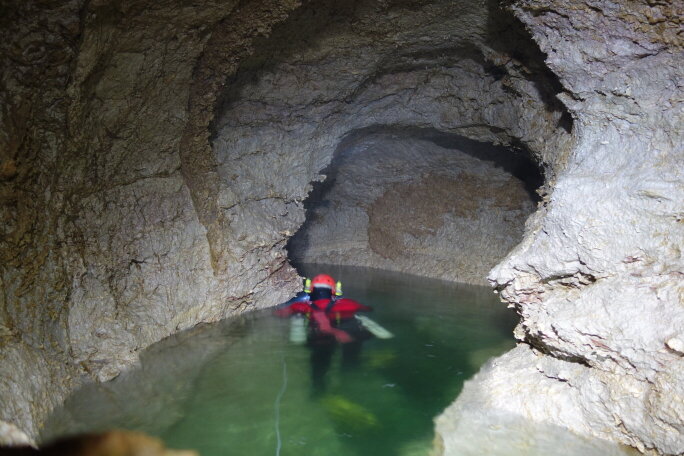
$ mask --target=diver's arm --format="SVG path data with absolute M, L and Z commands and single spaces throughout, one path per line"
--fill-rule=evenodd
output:
M 333 335 L 338 342 L 343 343 L 347 343 L 353 341 L 353 338 L 345 331 L 333 328 L 328 317 L 324 311 L 315 311 L 311 313 L 311 317 L 317 324 L 320 332 Z
M 336 301 L 333 310 L 340 312 L 349 312 L 353 313 L 360 312 L 369 312 L 373 310 L 370 306 L 364 305 L 352 299 L 346 298 L 341 298 Z
M 283 317 L 289 316 L 295 313 L 303 313 L 307 311 L 305 310 L 303 311 L 296 304 L 301 303 L 307 303 L 310 301 L 310 297 L 308 293 L 301 291 L 297 295 L 286 302 L 281 304 L 277 306 L 274 312 L 277 315 Z
M 287 301 L 278 305 L 276 308 L 278 309 L 283 308 L 297 302 L 306 302 L 310 301 L 310 297 L 308 293 L 302 291 L 298 293 L 294 296 L 294 297 Z
M 275 315 L 282 317 L 286 317 L 295 314 L 301 314 L 310 312 L 310 307 L 307 301 L 295 301 L 287 306 L 278 308 L 274 311 Z

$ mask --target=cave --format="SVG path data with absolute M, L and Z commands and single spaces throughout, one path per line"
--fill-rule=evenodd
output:
M 210 137 L 225 188 L 221 196 L 228 219 L 241 218 L 250 228 L 244 239 L 262 236 L 258 227 L 272 225 L 274 212 L 288 237 L 287 250 L 291 261 L 369 266 L 470 283 L 487 284 L 486 275 L 522 238 L 524 223 L 539 202 L 544 173 L 554 159 L 541 144 L 549 142 L 559 155 L 569 142 L 573 119 L 555 97 L 560 88 L 557 78 L 544 66 L 543 55 L 524 28 L 510 16 L 490 13 L 497 4 L 467 11 L 450 3 L 376 5 L 353 2 L 304 5 L 257 44 L 254 53 L 244 61 L 219 97 Z M 391 22 L 410 14 L 404 25 Z M 479 33 L 470 31 L 477 17 Z M 271 244 L 277 240 L 266 237 L 260 241 Z M 307 222 L 302 225 L 302 202 Z M 410 193 L 413 202 L 404 205 Z
M 400 271 L 453 281 L 486 285 L 485 275 L 521 240 L 525 221 L 534 210 L 539 199 L 536 191 L 544 181 L 536 165 L 524 152 L 471 140 L 457 135 L 444 134 L 433 130 L 387 129 L 372 128 L 347 134 L 336 149 L 333 160 L 323 172 L 326 181 L 315 183 L 305 203 L 306 222 L 288 241 L 287 248 L 291 264 L 310 263 L 353 265 Z
M 282 303 L 302 287 L 297 264 L 311 262 L 371 267 L 456 282 L 490 286 L 519 317 L 515 348 L 483 366 L 436 422 L 435 452 L 446 455 L 465 454 L 463 435 L 500 426 L 525 432 L 519 425 L 528 421 L 656 454 L 684 453 L 684 310 L 682 302 L 684 215 L 681 5 L 676 2 L 517 0 L 472 2 L 437 0 L 269 0 L 174 2 L 69 0 L 61 2 L 5 2 L 0 8 L 0 219 L 0 445 L 35 444 L 44 419 L 76 388 L 88 382 L 107 382 L 136 365 L 144 349 L 177 332 Z

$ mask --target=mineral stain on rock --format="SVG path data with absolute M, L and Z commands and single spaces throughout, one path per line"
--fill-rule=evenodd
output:
M 292 260 L 367 266 L 484 285 L 483 277 L 521 238 L 525 221 L 536 205 L 536 197 L 530 191 L 539 180 L 538 170 L 512 149 L 464 140 L 458 136 L 440 135 L 421 130 L 409 132 L 388 130 L 364 133 L 340 150 L 328 168 L 326 181 L 317 185 L 307 203 L 307 221 L 289 242 L 288 248 Z M 516 170 L 522 166 L 528 173 L 522 177 Z
M 405 240 L 405 235 L 410 235 L 419 243 L 423 242 L 428 235 L 435 235 L 444 225 L 444 217 L 453 216 L 468 219 L 475 219 L 483 213 L 498 209 L 516 211 L 529 202 L 529 196 L 523 185 L 519 180 L 511 178 L 503 184 L 498 184 L 474 174 L 461 173 L 454 177 L 437 174 L 422 175 L 417 182 L 395 184 L 371 204 L 368 210 L 369 217 L 368 236 L 371 249 L 383 257 L 395 260 L 401 256 L 410 256 L 412 251 Z M 518 223 L 518 227 L 522 224 L 519 216 L 512 220 L 501 217 L 500 223 Z

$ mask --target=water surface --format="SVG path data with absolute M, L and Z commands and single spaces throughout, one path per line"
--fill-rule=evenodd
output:
M 393 339 L 364 341 L 357 365 L 344 364 L 339 346 L 325 375 L 325 386 L 321 392 L 312 388 L 310 348 L 289 342 L 289 320 L 274 317 L 270 311 L 260 311 L 215 324 L 200 326 L 157 343 L 143 353 L 141 366 L 108 383 L 86 385 L 53 414 L 42 433 L 45 440 L 60 435 L 118 427 L 144 431 L 163 438 L 171 448 L 196 448 L 203 456 L 248 455 L 341 455 L 428 455 L 434 435 L 433 420 L 459 393 L 464 382 L 488 359 L 513 347 L 512 330 L 517 319 L 488 288 L 457 284 L 396 273 L 360 268 L 306 265 L 301 268 L 310 276 L 323 271 L 342 281 L 345 295 L 375 308 L 369 316 L 396 335 Z

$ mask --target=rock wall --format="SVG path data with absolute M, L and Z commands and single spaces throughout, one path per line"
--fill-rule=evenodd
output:
M 684 262 L 682 255 L 684 199 L 684 143 L 682 99 L 684 72 L 682 68 L 681 3 L 593 2 L 520 1 L 513 4 L 513 11 L 531 29 L 542 50 L 548 53 L 548 65 L 558 74 L 565 89 L 563 100 L 574 116 L 575 146 L 563 171 L 558 173 L 551 197 L 529 226 L 524 240 L 489 276 L 489 280 L 522 317 L 515 336 L 525 344 L 496 361 L 465 389 L 464 395 L 439 420 L 438 428 L 445 444 L 444 454 L 458 454 L 459 438 L 451 425 L 470 416 L 459 409 L 459 402 L 473 400 L 495 411 L 567 427 L 579 433 L 593 435 L 664 454 L 684 454 L 684 354 L 681 341 L 684 330 Z
M 312 189 L 311 183 L 334 177 L 335 167 L 327 168 L 336 153 L 341 157 L 347 153 L 346 144 L 376 130 L 432 130 L 489 143 L 510 145 L 530 152 L 548 172 L 550 180 L 570 146 L 566 113 L 553 98 L 555 79 L 542 71 L 531 41 L 525 41 L 524 33 L 505 21 L 492 18 L 487 5 L 461 4 L 449 1 L 433 1 L 418 7 L 410 2 L 366 3 L 321 2 L 301 9 L 258 46 L 258 51 L 243 64 L 225 92 L 215 126 L 213 142 L 225 191 L 222 203 L 230 218 L 244 221 L 243 226 L 273 226 L 284 236 L 292 236 L 301 223 L 302 202 Z M 522 202 L 511 214 L 482 211 L 475 224 L 452 218 L 439 228 L 443 217 L 414 219 L 407 213 L 393 246 L 379 246 L 380 238 L 390 241 L 382 221 L 368 225 L 363 214 L 376 200 L 375 221 L 393 213 L 386 204 L 396 204 L 399 188 L 381 200 L 379 191 L 392 181 L 368 171 L 351 174 L 364 166 L 354 158 L 345 178 L 367 187 L 367 198 L 347 198 L 349 191 L 332 197 L 336 215 L 321 224 L 310 223 L 289 246 L 293 259 L 382 267 L 436 277 L 482 283 L 486 272 L 518 241 L 524 216 L 531 209 Z M 498 232 L 492 227 L 476 234 L 476 228 L 509 215 L 516 219 L 516 229 L 504 223 Z M 470 181 L 471 186 L 453 197 L 465 202 L 464 194 L 488 193 L 488 186 Z M 245 229 L 239 236 L 249 239 L 255 237 L 268 246 L 281 240 Z M 406 165 L 382 168 L 398 183 Z M 423 164 L 411 165 L 422 173 L 433 172 Z M 508 47 L 515 42 L 521 43 L 514 56 Z M 436 172 L 454 177 L 456 169 Z M 323 212 L 311 211 L 310 217 L 324 217 Z M 482 256 L 474 251 L 488 243 Z M 341 208 L 352 201 L 361 207 Z M 463 247 L 468 251 L 446 258 Z M 424 185 L 421 195 L 432 199 Z M 282 223 L 288 217 L 298 223 Z M 453 208 L 444 208 L 443 213 L 453 213 Z
M 74 0 L 33 2 L 9 1 L 0 6 L 0 346 L 0 432 L 3 440 L 31 440 L 48 411 L 86 374 L 105 381 L 136 361 L 140 349 L 178 330 L 281 301 L 299 285 L 287 261 L 284 245 L 304 220 L 304 200 L 346 136 L 370 128 L 421 128 L 527 149 L 545 171 L 544 203 L 527 223 L 525 240 L 489 275 L 494 286 L 524 318 L 516 334 L 526 344 L 499 361 L 497 373 L 521 388 L 488 390 L 491 400 L 512 413 L 665 453 L 682 452 L 682 258 L 682 143 L 680 2 L 591 1 L 520 0 L 512 6 L 546 55 L 546 60 L 520 25 L 498 9 L 497 2 L 316 1 L 299 8 L 296 0 L 227 1 Z M 486 384 L 487 370 L 467 392 Z M 547 401 L 525 401 L 557 390 Z M 516 361 L 529 368 L 517 372 Z
M 176 331 L 204 321 L 213 321 L 250 308 L 272 305 L 291 294 L 297 275 L 286 265 L 285 253 L 275 247 L 258 266 L 241 263 L 240 252 L 228 252 L 228 241 L 215 234 L 222 219 L 211 212 L 217 198 L 213 184 L 206 114 L 227 76 L 250 51 L 253 38 L 264 34 L 298 4 L 292 2 L 209 2 L 187 5 L 173 2 L 12 2 L 2 5 L 2 134 L 0 145 L 0 182 L 2 233 L 0 240 L 0 419 L 14 424 L 32 439 L 48 411 L 61 400 L 84 373 L 104 381 L 136 361 L 139 350 Z
M 60 246 L 54 235 L 57 213 L 51 210 L 58 204 L 52 190 L 56 179 L 52 171 L 66 147 L 66 138 L 59 131 L 65 128 L 67 107 L 63 96 L 77 50 L 76 42 L 79 31 L 78 2 L 66 1 L 47 5 L 43 8 L 28 2 L 18 2 L 14 5 L 2 4 L 0 16 L 0 37 L 2 44 L 0 83 L 0 388 L 0 432 L 20 444 L 29 440 L 24 432 L 35 434 L 36 426 L 32 416 L 43 416 L 69 388 L 72 368 L 65 363 L 66 356 L 45 355 L 65 351 L 64 333 L 57 328 L 65 326 L 63 309 L 69 293 L 64 286 L 67 276 Z
M 536 206 L 531 193 L 521 178 L 514 175 L 519 167 L 535 169 L 535 165 L 515 157 L 511 150 L 424 131 L 395 130 L 382 132 L 363 132 L 343 140 L 330 167 L 324 171 L 328 177 L 325 182 L 317 186 L 307 200 L 307 221 L 288 244 L 290 258 L 296 261 L 365 266 L 406 272 L 454 281 L 483 284 L 488 271 L 502 259 L 521 239 L 525 220 Z

